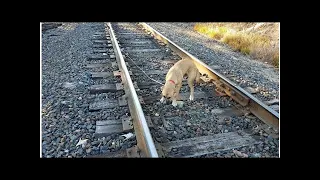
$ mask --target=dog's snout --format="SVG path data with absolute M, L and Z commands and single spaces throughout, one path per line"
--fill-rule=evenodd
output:
M 169 99 L 170 101 L 171 97 L 164 96 L 162 96 L 166 99 Z

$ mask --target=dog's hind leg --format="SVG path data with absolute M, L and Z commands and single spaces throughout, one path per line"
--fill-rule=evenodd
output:
M 193 77 L 188 77 L 188 84 L 190 88 L 190 98 L 189 96 L 190 101 L 193 101 L 194 99 L 194 84 L 195 76 L 191 76 Z
M 200 77 L 200 73 L 198 69 L 195 71 L 197 71 L 196 78 L 196 83 L 200 83 L 200 79 L 201 81 Z

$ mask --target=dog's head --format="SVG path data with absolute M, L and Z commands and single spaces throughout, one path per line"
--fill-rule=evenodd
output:
M 161 87 L 162 92 L 162 96 L 167 99 L 172 99 L 173 96 L 174 98 L 176 94 L 175 89 L 175 85 L 171 83 L 166 82 L 164 86 Z

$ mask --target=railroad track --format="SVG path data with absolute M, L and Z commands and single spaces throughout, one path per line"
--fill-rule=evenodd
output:
M 277 100 L 266 102 L 261 102 L 249 93 L 215 71 L 179 47 L 146 24 L 142 23 L 94 23 L 91 27 L 95 32 L 92 36 L 92 54 L 87 58 L 86 71 L 90 78 L 91 84 L 89 88 L 88 111 L 91 121 L 95 121 L 94 136 L 99 140 L 90 143 L 95 146 L 100 143 L 97 147 L 85 147 L 88 157 L 249 157 L 279 157 L 279 113 L 271 108 L 278 104 Z M 184 57 L 193 59 L 201 73 L 203 83 L 195 86 L 195 101 L 188 101 L 189 89 L 185 80 L 180 92 L 183 100 L 178 102 L 178 107 L 173 107 L 170 102 L 160 104 L 161 87 L 164 83 L 166 73 L 173 64 Z
M 123 62 L 122 65 L 126 65 L 131 78 L 133 82 L 139 101 L 143 110 L 143 115 L 139 118 L 147 123 L 154 141 L 149 143 L 154 145 L 158 151 L 152 156 L 150 150 L 145 145 L 147 141 L 143 136 L 140 140 L 144 142 L 139 145 L 139 140 L 137 140 L 138 146 L 133 151 L 141 150 L 144 157 L 218 157 L 224 154 L 228 154 L 225 156 L 246 156 L 240 152 L 252 151 L 263 148 L 266 157 L 277 157 L 278 126 L 279 126 L 278 120 L 279 116 L 277 112 L 255 98 L 249 93 L 208 67 L 203 63 L 183 50 L 147 25 L 145 24 L 123 23 L 112 24 L 110 31 L 114 31 L 117 41 L 114 41 L 114 46 L 119 43 L 122 52 L 116 52 L 117 58 Z M 195 87 L 195 101 L 192 102 L 188 101 L 189 91 L 185 81 L 181 91 L 182 100 L 177 108 L 172 107 L 171 103 L 160 104 L 161 87 L 164 82 L 165 76 L 171 66 L 183 57 L 190 57 L 195 60 L 198 68 L 202 74 L 202 79 L 205 83 Z M 136 135 L 142 129 L 137 122 L 134 127 Z M 273 101 L 269 103 L 270 106 L 278 102 Z M 271 148 L 266 148 L 271 141 Z M 133 124 L 136 118 L 132 118 Z
M 157 157 L 156 149 L 155 149 L 153 141 L 145 120 L 139 103 L 139 100 L 134 91 L 134 84 L 132 84 L 129 73 L 126 69 L 125 64 L 122 64 L 118 53 L 120 50 L 115 38 L 112 28 L 106 24 L 99 24 L 93 27 L 96 31 L 92 38 L 93 46 L 93 53 L 88 59 L 88 63 L 86 67 L 93 83 L 89 88 L 92 98 L 89 107 L 89 113 L 96 113 L 98 117 L 106 120 L 96 120 L 95 131 L 95 137 L 106 139 L 110 134 L 117 135 L 127 135 L 117 141 L 109 141 L 106 145 L 107 149 L 100 151 L 99 155 L 89 156 L 87 157 Z M 128 139 L 136 143 L 134 144 L 130 144 L 127 149 L 120 148 L 127 139 Z M 137 133 L 133 133 L 133 126 Z M 135 136 L 140 140 L 137 143 Z M 137 121 L 132 121 L 134 117 Z
M 126 149 L 121 148 L 124 143 L 128 145 L 124 148 L 134 148 L 136 145 L 136 140 L 134 136 L 130 137 L 122 136 L 121 135 L 131 133 L 132 127 L 129 108 L 127 102 L 124 98 L 125 93 L 121 81 L 121 79 L 118 75 L 120 68 L 117 63 L 109 28 L 102 23 L 98 23 L 90 27 L 96 30 L 92 37 L 92 53 L 88 58 L 88 62 L 85 67 L 92 81 L 89 91 L 91 95 L 88 107 L 91 117 L 95 117 L 95 129 L 94 136 L 99 140 L 96 142 L 103 142 L 98 145 L 98 153 L 87 157 L 126 157 L 127 155 Z M 115 141 L 115 136 L 121 137 Z

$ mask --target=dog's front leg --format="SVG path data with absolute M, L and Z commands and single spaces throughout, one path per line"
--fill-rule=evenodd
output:
M 160 100 L 161 103 L 164 103 L 165 99 L 163 96 Z
M 176 99 L 172 99 L 172 104 L 175 108 L 177 105 Z
M 175 96 L 177 100 L 181 100 L 180 92 L 179 94 L 182 84 L 183 83 L 178 83 L 180 84 L 177 84 L 175 91 Z

